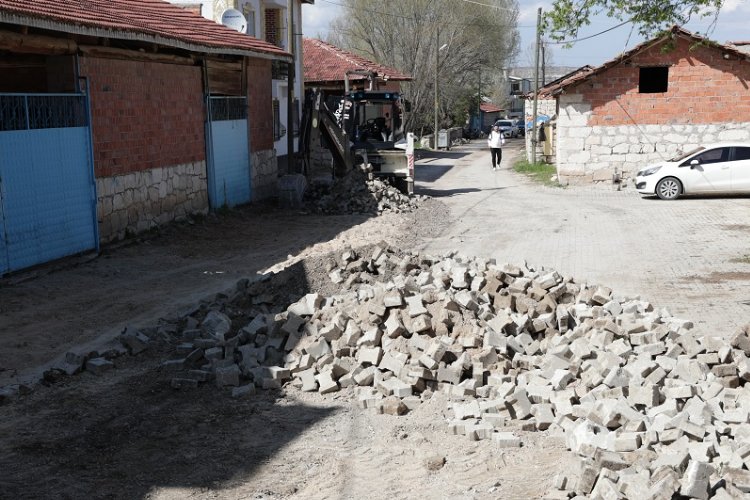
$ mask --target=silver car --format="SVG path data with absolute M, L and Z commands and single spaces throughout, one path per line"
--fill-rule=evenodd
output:
M 498 126 L 503 134 L 506 138 L 513 138 L 517 137 L 519 133 L 516 123 L 512 120 L 503 119 L 495 121 L 494 126 Z

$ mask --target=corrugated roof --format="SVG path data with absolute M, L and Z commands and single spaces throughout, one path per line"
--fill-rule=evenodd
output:
M 370 61 L 364 58 L 317 39 L 304 37 L 303 42 L 303 64 L 304 82 L 308 84 L 318 84 L 334 82 L 343 82 L 347 71 L 361 69 L 375 72 L 379 80 L 406 81 L 411 81 L 412 77 L 404 74 L 395 69 Z M 361 80 L 366 77 L 359 75 L 351 75 L 349 80 Z
M 569 87 L 582 83 L 594 75 L 600 74 L 608 69 L 624 62 L 641 52 L 655 45 L 663 42 L 672 36 L 678 36 L 689 39 L 694 42 L 706 44 L 706 46 L 721 50 L 734 55 L 744 60 L 748 55 L 735 47 L 715 42 L 695 34 L 678 26 L 674 26 L 665 34 L 644 42 L 608 61 L 597 67 L 584 66 L 564 77 L 539 89 L 539 97 L 544 98 L 552 97 L 562 92 Z M 533 98 L 533 92 L 527 96 Z
M 291 55 L 273 44 L 239 33 L 177 6 L 161 0 L 0 0 L 0 22 L 70 33 L 118 39 L 143 41 L 200 52 L 252 55 L 260 54 L 277 58 L 291 60 Z

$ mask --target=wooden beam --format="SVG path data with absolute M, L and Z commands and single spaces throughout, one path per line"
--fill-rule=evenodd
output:
M 38 35 L 21 34 L 8 31 L 0 30 L 0 50 L 4 50 L 17 53 L 57 55 L 68 54 L 74 54 L 77 49 L 77 44 L 75 41 L 62 38 L 53 37 Z
M 96 46 L 81 45 L 79 49 L 82 54 L 94 57 L 99 57 L 115 59 L 132 60 L 172 64 L 191 65 L 195 65 L 195 58 L 165 54 L 155 54 L 133 50 Z

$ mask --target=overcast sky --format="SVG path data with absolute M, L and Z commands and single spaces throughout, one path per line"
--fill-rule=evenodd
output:
M 643 41 L 635 33 L 631 33 L 631 25 L 628 24 L 602 35 L 576 43 L 572 49 L 565 49 L 558 45 L 547 45 L 551 49 L 554 64 L 577 67 L 588 64 L 598 65 Z M 750 39 L 747 28 L 750 23 L 750 0 L 725 0 L 725 4 L 715 30 L 710 35 L 710 39 L 723 43 L 729 41 L 746 40 Z M 330 22 L 341 12 L 340 0 L 316 0 L 314 5 L 303 5 L 303 32 L 306 37 L 326 36 Z M 534 53 L 526 49 L 534 43 L 536 17 L 538 8 L 548 9 L 552 2 L 528 2 L 520 1 L 519 31 L 521 35 L 520 55 L 516 65 L 523 66 L 532 65 L 526 53 Z M 579 33 L 579 38 L 594 34 L 617 25 L 619 21 L 600 16 Z M 706 20 L 699 23 L 695 22 L 684 27 L 689 30 L 704 34 L 710 22 Z M 376 1 L 373 6 L 379 5 Z

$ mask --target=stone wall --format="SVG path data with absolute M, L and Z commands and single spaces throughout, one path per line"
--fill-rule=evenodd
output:
M 159 168 L 108 177 L 100 177 L 96 179 L 98 220 L 100 241 L 104 243 L 124 238 L 130 235 L 140 233 L 194 213 L 208 213 L 206 165 L 204 160 L 165 168 Z
M 611 126 L 589 125 L 592 112 L 591 105 L 585 102 L 580 94 L 569 94 L 560 96 L 560 113 L 557 126 L 557 171 L 562 184 L 577 184 L 607 181 L 611 182 L 614 174 L 618 173 L 625 179 L 633 178 L 636 172 L 646 165 L 669 159 L 679 151 L 686 151 L 701 144 L 730 141 L 750 141 L 750 122 L 702 124 L 667 124 L 619 125 Z
M 277 196 L 278 167 L 276 154 L 274 150 L 268 150 L 251 152 L 251 187 L 252 191 L 251 196 L 252 201 L 261 201 Z

